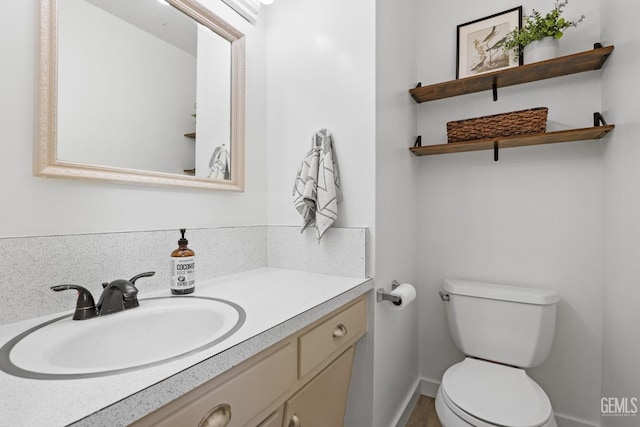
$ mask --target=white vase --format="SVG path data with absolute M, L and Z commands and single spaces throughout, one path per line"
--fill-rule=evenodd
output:
M 559 39 L 552 37 L 545 37 L 544 39 L 532 42 L 524 48 L 524 64 L 529 64 L 555 58 L 559 56 Z

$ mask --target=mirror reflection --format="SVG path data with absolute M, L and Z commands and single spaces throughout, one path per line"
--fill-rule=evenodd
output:
M 120 179 L 130 171 L 135 173 L 133 180 L 141 183 L 159 173 L 163 182 L 148 182 L 188 186 L 190 181 L 221 181 L 234 184 L 234 188 L 222 188 L 242 191 L 243 158 L 243 144 L 243 71 L 244 41 L 240 33 L 196 3 L 188 0 L 67 0 L 52 0 L 57 17 L 57 45 L 51 47 L 57 68 L 52 84 L 57 89 L 52 101 L 56 116 L 51 131 L 52 161 L 39 172 L 47 176 L 47 168 L 65 165 L 108 173 L 116 170 L 118 176 L 98 179 Z M 166 173 L 187 182 L 173 183 Z

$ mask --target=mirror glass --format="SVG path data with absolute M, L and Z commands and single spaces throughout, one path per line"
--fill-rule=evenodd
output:
M 41 80 L 49 85 L 41 90 L 41 128 L 39 157 L 36 172 L 40 175 L 103 179 L 243 191 L 244 178 L 244 35 L 192 0 L 43 0 L 41 39 Z

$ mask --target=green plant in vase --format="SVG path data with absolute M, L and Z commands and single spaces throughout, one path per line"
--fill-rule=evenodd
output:
M 553 41 L 557 41 L 564 35 L 564 31 L 571 27 L 575 27 L 585 19 L 584 14 L 577 20 L 568 20 L 562 17 L 563 10 L 568 3 L 568 0 L 556 0 L 554 8 L 545 15 L 534 9 L 532 11 L 531 15 L 524 16 L 522 27 L 515 29 L 506 35 L 502 45 L 504 51 L 509 52 L 513 50 L 516 52 L 516 59 L 520 56 L 525 46 L 527 46 L 535 42 L 546 40 Z

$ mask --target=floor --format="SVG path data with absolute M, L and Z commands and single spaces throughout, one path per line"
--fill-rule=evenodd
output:
M 433 398 L 421 395 L 405 427 L 441 427 L 441 425 L 435 411 L 435 401 Z

